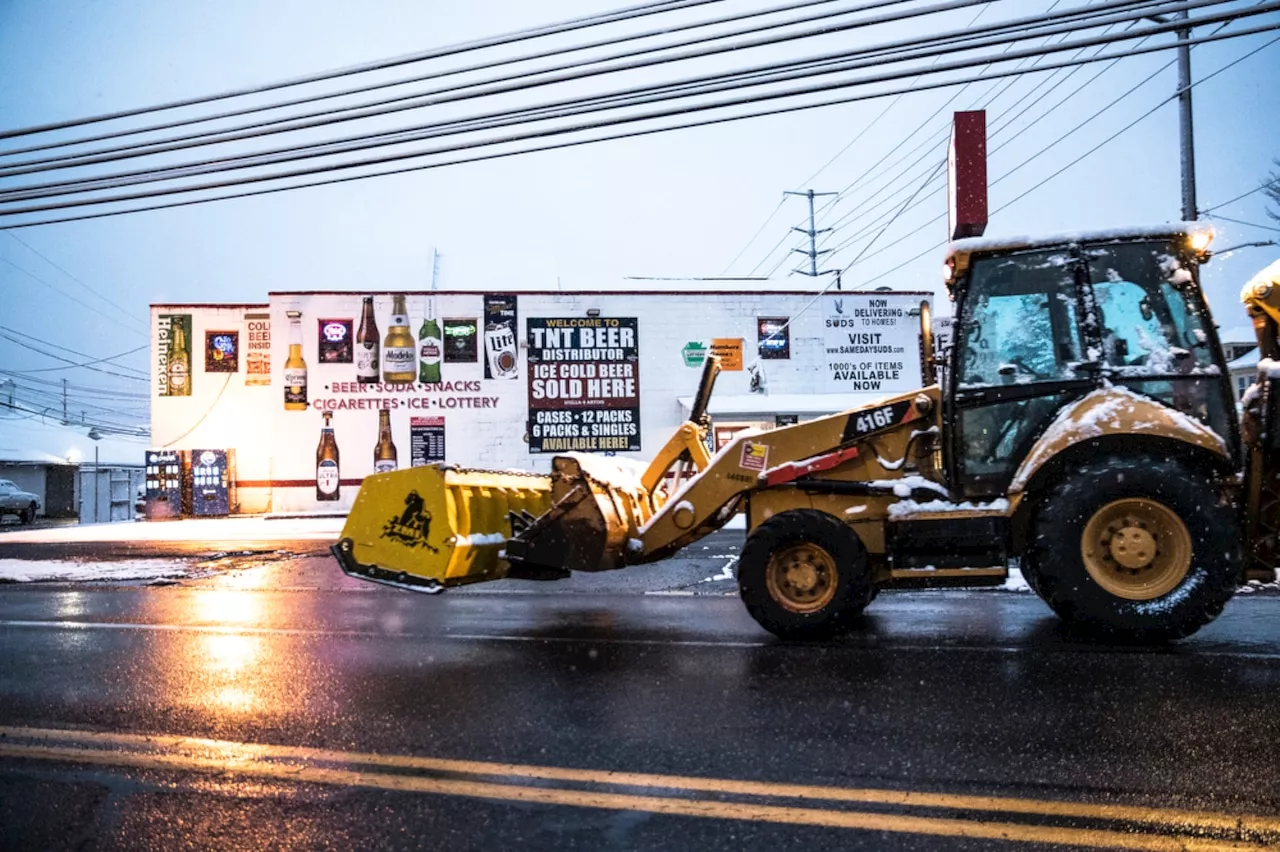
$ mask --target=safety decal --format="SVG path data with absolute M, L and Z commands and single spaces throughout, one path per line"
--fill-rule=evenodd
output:
M 760 472 L 766 470 L 769 450 L 768 445 L 746 441 L 742 446 L 740 461 L 740 468 Z

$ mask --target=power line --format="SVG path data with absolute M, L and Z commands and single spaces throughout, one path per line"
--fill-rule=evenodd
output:
M 1150 116 L 1160 107 L 1177 98 L 1176 93 L 1162 99 L 1155 107 L 1107 138 L 1076 159 L 1030 189 L 991 211 L 993 214 L 1007 208 L 1017 201 L 1034 191 L 1133 127 L 1139 122 Z M 1274 44 L 1280 42 L 1280 38 L 1276 38 L 1247 53 L 1209 74 L 1192 82 L 1192 88 L 1224 72 Z M 863 282 L 864 286 L 888 276 L 947 244 L 947 240 L 943 240 L 886 271 Z M 945 218 L 945 214 L 932 219 L 913 231 L 912 235 L 919 233 L 925 228 Z M 1266 184 L 1229 201 L 1223 203 L 1224 205 L 1266 188 Z M 1097 116 L 1091 116 L 1087 121 Z
M 1053 22 L 1098 15 L 1121 6 L 1132 6 L 1135 0 L 1113 0 L 1105 5 L 1067 10 L 1051 15 L 1038 15 L 931 36 L 914 37 L 859 50 L 825 54 L 796 61 L 770 63 L 736 71 L 614 91 L 585 98 L 567 99 L 493 113 L 475 115 L 428 126 L 361 134 L 330 141 L 116 173 L 102 177 L 73 179 L 30 185 L 0 192 L 4 201 L 13 202 L 198 176 L 224 171 L 255 168 L 459 134 L 611 110 L 843 72 L 884 64 L 884 52 L 916 50 L 891 62 L 955 52 L 944 45 L 956 40 L 969 49 L 1016 42 L 1028 38 L 1070 31 L 1085 26 L 1083 22 L 1050 26 Z M 960 68 L 974 67 L 971 61 L 939 66 L 936 62 L 923 72 L 911 71 L 782 94 L 786 97 L 811 92 Z M 958 8 L 986 0 L 952 0 L 926 10 L 910 10 L 817 31 L 824 33 L 893 20 L 948 8 Z M 1175 6 L 1158 6 L 1163 11 L 1218 5 L 1231 0 L 1188 0 Z M 1133 20 L 1134 11 L 1127 11 L 1095 21 L 1092 25 Z M 1177 29 L 1174 24 L 1164 24 L 1146 32 L 1163 32 Z M 1048 27 L 1041 33 L 1016 32 L 1029 26 Z M 693 107 L 659 113 L 659 117 L 700 109 Z M 1207 23 L 1225 16 L 1209 15 L 1196 20 Z M 1161 0 L 1142 0 L 1148 10 Z M 1067 48 L 1042 49 L 1031 56 Z M 995 34 L 985 39 L 974 39 L 980 33 Z M 41 208 L 26 208 L 14 212 L 32 212 Z M 260 177 L 271 180 L 289 174 Z M 1017 57 L 1006 48 L 1005 58 Z M 406 156 L 424 156 L 439 150 Z
M 1013 168 L 1008 170 L 991 182 L 989 186 L 995 186 L 1015 172 L 1041 157 L 1048 151 L 1071 136 L 1112 107 L 1133 94 L 1139 89 L 1174 64 L 1174 60 L 1164 65 L 1103 107 L 1065 133 L 1058 136 L 1049 144 Z M 1115 64 L 1114 63 L 1078 88 L 1074 94 L 1079 93 L 1099 76 Z M 834 250 L 838 252 L 857 240 L 856 236 Z M 1008 142 L 1006 142 L 989 152 L 990 155 Z M 1058 103 L 1059 106 L 1071 96 Z
M 17 371 L 23 373 L 32 373 L 62 371 L 81 367 L 85 367 L 95 364 L 109 362 L 119 358 L 145 350 L 149 348 L 148 344 L 115 355 L 80 363 L 76 363 L 68 362 L 68 366 L 32 369 Z
M 721 274 L 726 276 L 733 266 L 760 236 L 784 206 L 786 200 L 785 195 L 778 203 L 758 229 L 741 249 L 727 265 Z
M 435 102 L 420 102 L 425 97 L 515 81 L 523 84 L 484 92 L 474 92 L 456 100 L 465 100 L 497 93 L 516 91 L 563 82 L 566 78 L 535 79 L 543 75 L 579 69 L 616 60 L 712 42 L 722 42 L 730 38 L 897 5 L 914 0 L 877 0 L 846 9 L 762 24 L 671 43 L 638 48 L 618 54 L 575 61 L 546 68 L 527 70 L 417 93 L 266 120 L 192 134 L 91 151 L 23 161 L 0 168 L 0 177 L 42 170 L 25 167 L 59 163 L 53 168 L 66 168 L 126 157 L 103 158 L 99 155 L 128 151 L 127 157 L 137 157 L 177 149 L 170 142 L 198 141 L 202 144 L 214 144 L 279 133 L 428 106 Z M 827 5 L 836 0 L 806 0 L 798 3 L 607 39 L 413 77 L 232 112 L 33 147 L 0 152 L 4 156 L 143 134 L 233 117 L 447 77 L 663 35 L 814 6 Z M 637 65 L 598 69 L 590 76 L 606 74 L 669 61 L 676 61 L 759 45 L 744 43 L 676 57 L 663 57 Z M 787 35 L 782 41 L 812 36 L 814 32 Z M 372 108 L 400 104 L 395 108 L 359 114 Z M 327 121 L 304 121 L 328 116 L 340 116 Z M 579 80 L 586 75 L 579 71 L 569 79 Z M 929 14 L 928 8 L 916 14 Z
M 1232 198 L 1212 206 L 1200 209 L 1200 213 L 1208 213 L 1212 211 L 1228 205 L 1254 194 L 1276 186 L 1280 186 L 1280 180 L 1269 180 L 1256 187 Z M 1264 47 L 1268 46 L 1275 41 L 1267 43 Z
M 1280 233 L 1280 227 L 1255 223 L 1216 214 L 1206 214 L 1211 218 L 1224 221 L 1255 228 Z
M 124 308 L 75 276 L 24 240 L 12 233 L 8 233 L 9 237 L 25 247 L 68 278 L 78 284 L 109 305 L 115 308 L 123 315 L 137 322 L 135 318 Z
M 932 145 L 934 140 L 940 136 L 945 135 L 949 126 L 949 122 L 942 125 L 938 130 L 926 137 L 923 141 L 910 151 L 906 153 L 890 165 L 886 167 L 884 171 L 887 172 L 914 155 L 920 151 L 919 156 L 895 176 L 886 181 L 885 185 L 871 194 L 870 198 L 873 199 L 882 195 L 891 186 L 898 182 L 909 172 L 917 166 L 925 162 L 930 156 L 928 148 Z M 846 227 L 871 215 L 881 204 L 876 204 L 871 207 L 867 207 L 864 199 L 864 204 L 860 209 L 852 211 L 839 219 L 833 224 L 833 231 L 839 231 Z M 848 197 L 848 193 L 859 184 L 872 175 L 874 171 L 893 151 L 889 151 L 875 164 L 843 190 L 841 200 Z M 958 91 L 956 96 L 950 99 L 918 126 L 907 138 L 908 140 L 917 135 L 940 115 L 941 115 L 960 93 Z M 989 108 L 990 104 L 1003 93 L 1008 91 L 1020 78 L 1010 78 L 1006 82 L 1003 90 L 999 93 L 990 97 L 985 106 Z M 1036 67 L 1044 57 L 1036 57 L 1032 64 L 1032 68 L 1027 69 L 1027 73 L 1033 73 L 1037 71 Z M 1063 79 L 1064 82 L 1080 70 L 1080 66 L 1071 69 Z M 1018 117 L 1026 112 L 1030 107 L 1030 106 L 1006 122 L 1005 127 Z M 1044 79 L 1050 79 L 1063 69 L 1056 69 Z M 1008 108 L 1013 110 L 1027 95 L 1025 95 Z M 885 202 L 901 193 L 900 191 L 895 191 L 889 195 Z M 1032 92 L 1039 88 L 1045 81 L 1043 80 L 1031 89 Z M 1000 128 L 995 128 L 992 132 L 992 137 L 999 133 Z M 1128 28 L 1131 29 L 1139 23 L 1135 21 L 1130 23 Z M 1082 55 L 1087 48 L 1082 48 L 1075 56 Z M 987 151 L 989 156 L 994 153 L 998 148 Z M 1064 41 L 1068 36 L 1064 34 L 1060 41 Z M 1099 47 L 1097 52 L 1101 52 L 1105 48 Z M 968 88 L 968 84 L 959 91 L 962 91 Z M 1066 98 L 1058 104 L 1064 103 Z M 1034 126 L 1034 122 L 1028 126 Z M 1143 43 L 1144 39 L 1138 43 Z M 1104 72 L 1099 72 L 1099 76 Z M 1052 91 L 1055 86 L 1048 91 Z M 992 90 L 1000 85 L 998 84 Z
M 233 135 L 210 142 L 196 141 L 154 145 L 141 152 L 114 155 L 88 156 L 70 163 L 43 167 L 15 167 L 0 169 L 0 176 L 11 176 L 114 161 L 275 133 L 309 128 L 360 118 L 376 117 L 394 112 L 474 99 L 557 82 L 579 81 L 585 77 L 630 70 L 753 47 L 774 45 L 786 41 L 819 36 L 971 6 L 989 0 L 945 0 L 932 6 L 916 8 L 839 25 L 827 25 L 802 32 L 719 46 L 672 57 L 659 57 L 637 62 L 625 63 L 587 73 L 574 72 L 552 80 L 527 82 L 527 75 L 516 75 L 521 83 L 467 94 L 432 98 L 427 96 L 455 90 L 444 89 L 414 97 L 415 104 L 366 110 L 359 115 L 312 121 L 274 130 Z M 641 96 L 647 93 L 655 96 L 715 82 L 832 61 L 849 55 L 870 54 L 891 46 L 880 46 L 850 53 L 846 51 L 804 60 L 772 63 L 744 70 L 691 78 L 657 85 L 636 87 L 584 98 L 565 99 L 498 113 L 452 120 L 435 127 L 461 127 L 472 129 L 473 123 L 505 116 L 523 121 L 528 119 L 528 114 Z M 393 135 L 413 133 L 415 127 L 400 130 L 361 134 L 312 145 L 269 149 L 222 159 L 165 167 L 170 172 L 212 163 L 246 160 L 364 140 L 384 139 Z M 25 187 L 9 191 L 26 198 L 32 189 L 72 185 L 84 181 L 73 180 Z M 879 0 L 855 11 L 878 8 L 906 0 Z M 926 36 L 908 40 L 904 44 L 925 44 L 940 37 Z M 155 170 L 112 174 L 113 180 Z M 1131 5 L 1144 0 L 1114 0 L 1113 5 Z M 1231 0 L 1197 0 L 1206 4 L 1226 3 Z M 1022 22 L 1009 22 L 1004 28 L 1020 27 Z M 842 13 L 824 13 L 820 18 L 830 18 Z M 958 38 L 964 33 L 952 33 L 950 38 Z M 395 141 L 416 141 L 412 137 Z M 1145 0 L 1149 2 L 1164 2 L 1168 0 Z
M 897 94 L 897 89 L 868 94 L 860 94 L 823 101 L 782 107 L 640 130 L 626 131 L 593 138 L 575 140 L 349 176 L 127 209 L 53 218 L 0 226 L 0 230 L 98 218 L 213 202 L 406 173 L 602 142 L 818 108 Z M 371 165 L 444 153 L 638 122 L 688 112 L 697 112 L 843 88 L 854 84 L 840 83 L 681 108 L 612 120 L 539 131 L 436 150 L 384 157 L 334 166 L 326 166 L 297 172 L 255 177 L 119 197 L 44 206 L 48 210 L 159 197 L 173 194 L 203 191 Z M 1042 71 L 1169 49 L 1175 46 L 1131 47 L 1123 53 L 1104 54 L 1041 66 Z M 1203 36 L 1192 40 L 1192 45 L 1268 32 L 1280 28 L 1280 24 L 1269 24 L 1224 35 Z M 915 91 L 959 85 L 970 80 L 960 78 L 914 86 L 900 91 Z M 1019 69 L 978 76 L 972 80 L 996 79 L 1025 73 Z M 1135 35 L 1089 40 L 1088 45 L 1128 39 L 1149 31 Z M 1272 12 L 1270 3 L 1267 8 L 1257 7 L 1244 15 Z M 14 215 L 35 210 L 18 210 L 0 211 L 0 215 Z M 986 58 L 967 63 L 972 66 L 990 64 Z M 883 79 L 895 79 L 903 75 L 889 75 Z M 1077 48 L 1077 44 L 1056 50 Z M 879 82 L 881 78 L 858 82 Z M 1192 26 L 1206 21 L 1199 19 Z
M 28 349 L 50 358 L 89 370 L 130 380 L 145 382 L 150 380 L 143 375 L 133 375 L 107 370 L 87 364 L 77 364 L 71 360 L 50 352 L 42 350 L 28 341 L 35 341 L 67 351 L 73 351 L 28 335 L 5 328 L 0 326 L 0 337 L 23 346 Z M 82 353 L 72 352 L 83 357 L 93 358 Z M 135 369 L 122 366 L 121 369 Z M 137 374 L 143 372 L 135 370 Z
M 1040 150 L 1025 162 L 1014 169 L 1006 172 L 991 182 L 992 186 L 998 184 L 1019 168 L 1044 154 L 1051 148 L 1072 135 L 1116 104 L 1133 93 L 1140 87 L 1174 63 L 1169 62 L 1130 90 L 1099 110 Z M 1116 58 L 1048 110 L 1021 128 L 1011 137 L 987 151 L 989 157 L 997 152 L 1056 110 L 1069 100 L 1082 92 L 1106 72 L 1113 68 L 1121 59 Z M 1018 114 L 1008 119 L 993 135 L 1008 127 L 1037 103 L 1065 82 L 1079 70 L 1079 66 L 1074 68 L 1039 98 Z M 858 235 L 834 249 L 837 253 L 858 240 Z M 1145 43 L 1146 39 L 1142 39 L 1139 44 Z
M 89 304 L 21 266 L 6 258 L 0 256 L 0 261 L 12 267 L 23 274 L 71 301 L 85 308 L 134 334 L 142 333 L 140 329 L 127 326 L 118 319 L 102 314 L 100 308 Z
M 653 2 L 461 43 L 405 55 L 239 89 L 77 119 L 0 132 L 0 139 L 24 136 L 81 126 L 150 113 L 224 100 L 349 76 L 519 42 L 632 19 L 715 3 L 723 0 L 661 0 Z

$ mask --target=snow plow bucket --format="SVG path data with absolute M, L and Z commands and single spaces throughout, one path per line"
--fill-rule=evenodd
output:
M 582 454 L 568 454 L 554 457 L 551 479 L 552 504 L 549 510 L 526 525 L 521 524 L 505 547 L 513 576 L 551 574 L 557 571 L 603 571 L 621 567 L 626 564 L 629 545 L 652 512 L 651 497 L 641 481 L 641 469 L 628 467 L 625 460 Z
M 368 476 L 362 483 L 338 543 L 330 548 L 347 575 L 420 591 L 439 591 L 446 587 L 506 577 L 508 564 L 499 556 L 512 533 L 512 523 L 526 524 L 551 508 L 551 478 L 545 475 L 430 465 Z

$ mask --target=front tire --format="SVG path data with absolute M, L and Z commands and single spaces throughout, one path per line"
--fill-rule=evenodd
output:
M 1240 528 L 1237 512 L 1213 478 L 1172 460 L 1110 458 L 1085 465 L 1051 488 L 1037 510 L 1026 560 L 1032 587 L 1061 618 L 1090 632 L 1103 635 L 1122 635 L 1147 642 L 1186 637 L 1217 617 L 1234 592 L 1240 567 Z
M 856 534 L 838 519 L 822 511 L 800 509 L 777 514 L 757 527 L 750 535 L 741 553 L 738 576 L 741 598 L 754 619 L 768 631 L 784 639 L 826 639 L 848 632 L 855 618 L 875 596 L 866 552 Z
M 36 513 L 36 507 L 34 503 L 25 508 L 20 510 L 18 514 L 20 523 L 25 524 L 29 524 L 34 520 Z

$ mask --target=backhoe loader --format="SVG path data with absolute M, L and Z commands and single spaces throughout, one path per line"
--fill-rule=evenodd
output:
M 1280 359 L 1280 263 L 1247 284 L 1242 293 L 1265 359 L 1239 415 L 1222 349 L 1198 282 L 1211 234 L 1191 224 L 1054 237 L 957 241 L 946 252 L 946 282 L 956 318 L 954 344 L 935 360 L 928 302 L 920 304 L 920 333 L 926 382 L 918 391 L 887 397 L 864 407 L 737 438 L 713 454 L 708 450 L 708 404 L 720 364 L 707 359 L 690 416 L 647 467 L 608 457 L 569 453 L 555 457 L 550 474 L 524 474 L 436 465 L 368 476 L 332 552 L 349 575 L 422 592 L 504 577 L 546 580 L 660 561 L 744 513 L 747 531 L 737 570 L 741 599 L 760 626 L 783 638 L 818 639 L 849 631 L 880 589 L 917 585 L 990 585 L 1004 582 L 1014 559 L 1031 588 L 1060 616 L 1085 631 L 1156 641 L 1187 636 L 1217 616 L 1238 586 L 1248 578 L 1274 578 L 1280 520 L 1280 368 L 1271 373 L 1270 359 Z

